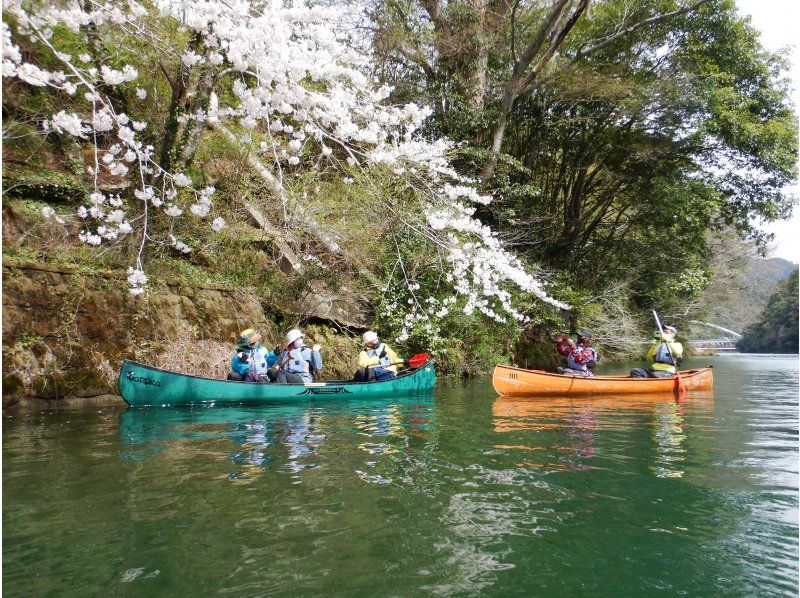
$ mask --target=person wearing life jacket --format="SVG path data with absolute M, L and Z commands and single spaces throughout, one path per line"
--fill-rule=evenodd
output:
M 677 330 L 673 327 L 664 325 L 663 334 L 659 331 L 654 332 L 654 339 L 649 349 L 646 358 L 652 362 L 650 368 L 635 368 L 631 370 L 630 375 L 635 378 L 670 378 L 675 376 L 676 370 L 675 364 L 680 364 L 683 352 L 682 344 L 676 341 Z
M 397 377 L 397 368 L 402 362 L 388 345 L 380 341 L 376 332 L 369 330 L 362 337 L 362 350 L 359 355 L 358 362 L 359 368 L 354 377 L 354 381 L 363 382 L 390 380 Z
M 321 345 L 317 344 L 310 348 L 304 343 L 304 335 L 299 329 L 292 329 L 287 334 L 287 346 L 277 359 L 276 381 L 282 383 L 301 383 L 313 381 L 313 374 L 319 372 L 322 368 L 322 360 L 320 352 Z
M 591 377 L 595 376 L 594 370 L 597 362 L 600 358 L 599 354 L 591 345 L 591 333 L 585 330 L 580 330 L 577 339 L 575 343 L 565 334 L 560 334 L 556 349 L 559 353 L 567 358 L 567 368 L 558 367 L 557 371 L 562 374 L 576 376 Z
M 231 361 L 231 371 L 228 375 L 228 380 L 266 383 L 270 381 L 268 374 L 269 368 L 276 361 L 277 356 L 267 349 L 259 344 L 262 335 L 250 327 L 242 332 L 236 346 L 236 351 Z

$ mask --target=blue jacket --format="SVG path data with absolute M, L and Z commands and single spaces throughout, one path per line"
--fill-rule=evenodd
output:
M 262 374 L 266 373 L 267 369 L 276 363 L 278 357 L 273 351 L 269 351 L 260 345 L 256 345 L 255 349 L 244 349 L 236 351 L 231 361 L 231 370 L 243 376 L 248 370 L 252 370 L 257 374 Z M 243 362 L 239 357 L 242 352 L 248 356 L 248 362 Z
M 236 373 L 242 376 L 251 368 L 251 360 L 244 361 L 240 358 L 240 354 L 243 354 L 251 358 L 253 351 L 248 349 L 249 350 L 237 350 L 231 361 L 231 370 Z

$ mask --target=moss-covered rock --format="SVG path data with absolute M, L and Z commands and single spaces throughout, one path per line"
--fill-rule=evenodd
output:
M 124 278 L 82 274 L 67 269 L 39 264 L 4 266 L 3 297 L 3 347 L 5 360 L 3 376 L 4 405 L 16 403 L 22 398 L 38 397 L 52 399 L 95 396 L 115 392 L 115 373 L 124 358 L 135 358 L 140 355 L 154 358 L 178 339 L 203 340 L 209 338 L 232 347 L 241 329 L 253 326 L 272 336 L 274 326 L 265 316 L 257 297 L 249 290 L 225 291 L 213 288 L 184 288 L 156 284 L 145 297 L 135 298 L 128 296 Z

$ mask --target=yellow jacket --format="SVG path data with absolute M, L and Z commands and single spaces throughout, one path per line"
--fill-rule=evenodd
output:
M 682 357 L 683 349 L 682 344 L 676 341 L 668 341 L 664 336 L 654 339 L 647 353 L 647 359 L 654 362 L 651 365 L 651 369 L 657 371 L 667 371 L 675 374 L 675 367 L 670 363 L 662 363 L 654 361 L 658 347 L 661 343 L 666 343 L 668 346 L 672 356 L 676 361 Z
M 372 349 L 365 349 L 360 352 L 358 360 L 358 368 L 366 368 L 372 366 L 376 366 L 380 364 L 381 360 L 378 354 Z M 394 363 L 400 361 L 396 354 L 389 346 L 384 343 L 381 343 L 385 355 L 384 362 L 387 363 Z M 397 372 L 397 368 L 396 364 L 391 366 L 386 366 L 385 369 L 396 374 Z M 389 361 L 385 361 L 387 357 Z

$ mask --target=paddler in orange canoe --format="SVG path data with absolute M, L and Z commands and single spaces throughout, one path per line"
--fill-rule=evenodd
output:
M 592 334 L 585 330 L 581 330 L 578 334 L 576 343 L 565 334 L 560 335 L 555 349 L 568 360 L 568 368 L 558 367 L 557 371 L 562 374 L 574 376 L 595 377 L 594 371 L 596 364 L 600 357 L 598 353 L 591 345 Z

